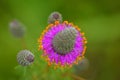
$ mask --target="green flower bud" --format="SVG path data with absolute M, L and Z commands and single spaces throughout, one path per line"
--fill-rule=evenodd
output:
M 19 21 L 15 20 L 11 21 L 13 22 L 10 22 L 9 28 L 11 33 L 14 37 L 19 38 L 23 37 L 25 33 L 25 28 Z
M 49 23 L 54 23 L 56 21 L 62 22 L 62 15 L 58 12 L 53 12 L 53 14 L 52 12 L 48 18 L 48 23 L 51 24 Z
M 32 62 L 33 64 L 34 59 L 34 55 L 32 54 L 33 53 L 28 50 L 24 50 L 20 51 L 17 55 L 17 60 L 19 64 L 23 66 L 27 66 L 31 64 Z

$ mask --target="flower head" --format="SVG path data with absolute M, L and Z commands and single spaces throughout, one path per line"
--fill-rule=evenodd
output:
M 17 60 L 19 64 L 23 66 L 27 66 L 31 64 L 32 62 L 33 64 L 34 59 L 34 55 L 28 50 L 23 50 L 19 52 L 17 56 Z
M 75 39 L 77 35 L 77 30 L 76 32 L 75 28 L 71 27 L 68 28 L 67 26 L 66 28 L 57 34 L 55 36 L 52 41 L 52 44 L 55 51 L 59 53 L 57 54 L 62 54 L 60 55 L 64 54 L 64 55 L 68 53 L 73 49 L 75 41 Z
M 49 65 L 54 63 L 55 67 L 60 67 L 58 66 L 63 67 L 69 66 L 71 67 L 74 63 L 77 64 L 80 59 L 84 57 L 85 49 L 86 51 L 86 45 L 85 47 L 86 41 L 87 43 L 85 36 L 84 38 L 84 33 L 81 33 L 80 29 L 76 26 L 71 23 L 69 23 L 66 21 L 62 22 L 64 23 L 59 23 L 59 21 L 55 21 L 55 23 L 53 24 L 49 24 L 43 32 L 38 41 L 39 43 L 39 49 L 43 50 L 43 52 L 44 52 L 42 56 L 44 56 L 46 59 Z

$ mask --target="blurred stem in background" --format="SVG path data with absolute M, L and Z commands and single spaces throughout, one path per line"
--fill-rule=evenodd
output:
M 19 40 L 21 40 L 22 47 L 23 49 L 27 49 L 27 44 L 26 46 L 25 38 L 23 37 Z

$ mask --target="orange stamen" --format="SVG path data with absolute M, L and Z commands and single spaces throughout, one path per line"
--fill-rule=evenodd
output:
M 55 21 L 55 25 L 58 25 L 59 23 L 59 21 Z
M 67 24 L 68 26 L 68 21 L 64 21 L 63 24 Z

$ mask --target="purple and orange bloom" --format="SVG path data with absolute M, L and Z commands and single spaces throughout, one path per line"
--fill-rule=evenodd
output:
M 82 59 L 83 58 L 84 58 L 85 51 L 86 49 L 86 45 L 87 41 L 85 37 L 84 38 L 84 33 L 82 33 L 79 27 L 74 25 L 75 24 L 69 23 L 67 22 L 69 21 L 65 21 L 62 23 L 58 22 L 60 21 L 56 21 L 53 23 L 49 24 L 46 28 L 42 33 L 42 34 L 38 40 L 39 44 L 39 50 L 43 50 L 43 52 L 42 56 L 46 58 L 44 59 L 48 62 L 48 66 L 49 65 L 53 64 L 55 67 L 55 68 L 60 67 L 68 67 L 66 66 L 72 67 L 73 64 L 78 64 L 78 61 Z

